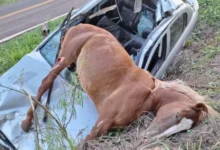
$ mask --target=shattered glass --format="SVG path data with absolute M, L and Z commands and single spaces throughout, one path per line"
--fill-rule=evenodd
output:
M 43 56 L 48 62 L 52 67 L 55 61 L 56 54 L 57 54 L 60 42 L 60 40 L 61 32 L 59 31 L 40 49 L 41 53 Z
M 152 13 L 148 11 L 144 11 L 142 12 L 141 13 L 141 17 L 139 22 L 137 26 L 138 33 L 141 37 L 142 35 L 142 34 L 146 29 L 151 30 L 153 29 L 153 22 L 154 22 L 152 17 Z

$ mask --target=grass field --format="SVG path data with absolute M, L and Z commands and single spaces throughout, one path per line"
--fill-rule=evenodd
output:
M 39 27 L 18 37 L 0 45 L 0 55 L 1 53 L 0 62 L 0 75 L 10 68 L 11 67 L 26 54 L 32 51 L 43 39 L 42 35 L 41 34 L 41 28 Z M 64 18 L 63 17 L 56 20 L 49 22 L 48 25 L 51 31 L 52 31 L 61 23 Z
M 14 3 L 18 1 L 19 0 L 0 0 L 0 6 L 1 6 Z

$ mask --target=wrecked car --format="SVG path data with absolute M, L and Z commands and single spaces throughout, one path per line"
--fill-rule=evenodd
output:
M 80 23 L 85 23 L 92 24 L 107 30 L 115 36 L 125 49 L 137 66 L 148 71 L 157 78 L 162 78 L 174 58 L 182 48 L 194 27 L 198 16 L 198 2 L 195 0 L 188 0 L 184 1 L 180 0 L 155 0 L 150 1 L 142 0 L 91 0 L 84 6 L 78 9 L 71 14 L 70 26 L 74 26 Z M 30 53 L 26 55 L 16 64 L 0 77 L 0 91 L 1 95 L 0 104 L 0 128 L 17 149 L 27 150 L 36 148 L 36 133 L 33 126 L 29 133 L 25 133 L 20 127 L 21 121 L 26 117 L 26 112 L 30 105 L 29 97 L 23 93 L 17 91 L 27 91 L 31 96 L 35 96 L 42 80 L 52 68 L 54 62 L 59 48 L 61 32 L 59 27 L 50 34 Z M 83 130 L 82 139 L 89 133 L 98 117 L 98 113 L 93 103 L 86 93 L 82 93 L 82 103 L 74 103 L 75 116 L 68 122 L 67 131 L 71 138 L 77 143 L 79 142 L 78 137 L 79 133 Z M 60 105 L 59 100 L 63 98 L 63 93 L 65 93 L 74 87 L 73 81 L 76 79 L 72 77 L 73 68 L 66 68 L 55 81 L 51 96 L 50 108 L 56 113 L 57 118 L 63 118 L 63 114 L 70 115 L 62 108 L 56 106 Z M 41 102 L 45 105 L 48 93 L 44 93 Z M 39 116 L 43 116 L 43 109 L 38 106 L 37 113 Z M 4 140 L 0 140 L 0 144 L 10 149 L 10 145 L 4 142 Z M 48 126 L 40 118 L 39 123 L 42 128 Z M 50 149 L 51 144 L 46 144 L 42 149 Z M 71 105 L 66 105 L 71 109 L 73 109 Z M 64 98 L 68 101 L 69 95 Z

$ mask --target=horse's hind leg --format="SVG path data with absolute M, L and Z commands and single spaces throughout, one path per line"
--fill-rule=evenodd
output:
M 85 142 L 90 141 L 88 140 L 93 140 L 93 139 L 102 135 L 108 131 L 109 131 L 109 130 L 112 126 L 113 122 L 113 118 L 109 118 L 108 116 L 103 116 L 103 115 L 99 117 L 95 124 L 95 125 L 89 135 L 88 134 L 85 140 Z
M 36 100 L 40 101 L 43 94 L 51 87 L 53 82 L 55 79 L 65 67 L 66 67 L 70 64 L 65 64 L 65 58 L 63 57 L 59 57 L 56 62 L 56 63 L 52 69 L 49 73 L 42 81 L 41 85 L 38 90 L 38 93 L 36 97 Z M 22 121 L 21 127 L 24 131 L 28 132 L 30 130 L 32 118 L 33 118 L 33 111 L 32 107 L 30 107 L 27 113 L 26 119 Z M 37 102 L 34 101 L 33 103 L 35 110 L 37 106 Z

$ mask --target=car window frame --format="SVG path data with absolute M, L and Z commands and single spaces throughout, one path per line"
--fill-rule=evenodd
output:
M 167 32 L 164 32 L 160 34 L 160 36 L 154 45 L 152 45 L 152 49 L 149 56 L 147 61 L 146 64 L 145 64 L 143 69 L 146 70 L 148 70 L 150 64 L 154 54 L 156 51 L 159 45 L 161 46 L 158 48 L 162 49 L 163 43 L 163 39 L 166 35 L 166 58 L 168 56 L 167 53 L 169 42 L 168 44 L 167 35 L 168 37 Z
M 184 13 L 188 14 L 187 15 L 186 26 L 185 28 L 190 29 L 193 24 L 194 21 L 191 20 L 192 18 L 198 16 L 198 11 L 195 10 L 192 5 L 187 4 L 189 3 L 183 3 L 185 4 L 181 5 L 178 9 L 171 13 L 174 14 L 164 19 L 160 22 L 160 23 L 150 34 L 146 40 L 144 45 L 141 50 L 139 55 L 137 57 L 136 62 L 135 62 L 138 67 L 143 69 L 145 65 L 144 63 L 144 59 L 147 53 L 149 53 L 149 51 L 154 45 L 158 40 L 164 32 L 168 33 L 167 36 L 167 50 L 169 50 L 170 42 L 170 36 L 169 29 L 172 24 L 177 18 Z M 165 61 L 166 63 L 162 65 L 162 66 L 157 72 L 155 76 L 159 78 L 162 76 L 163 72 L 167 66 L 168 62 Z M 173 48 L 174 52 L 179 51 L 175 49 L 178 47 L 179 47 L 181 41 L 182 44 L 182 36 L 180 41 L 180 39 L 178 40 Z M 185 31 L 181 34 L 184 34 L 184 36 L 188 34 L 188 30 L 183 30 Z M 170 53 L 167 53 L 166 60 L 169 56 L 169 59 L 174 56 L 170 56 Z M 189 24 L 190 22 L 190 27 L 188 26 Z
M 180 13 L 170 24 L 167 30 L 167 37 L 169 42 L 168 46 L 169 44 L 169 46 L 167 50 L 169 51 L 167 56 L 168 56 L 170 52 L 174 49 L 175 45 L 177 44 L 180 39 L 181 36 L 179 36 L 175 43 L 172 47 L 172 50 L 171 47 L 171 28 L 176 22 L 180 17 L 183 17 L 183 27 L 181 33 L 181 35 L 182 35 L 186 28 L 188 24 L 188 13 L 185 11 L 184 11 Z

